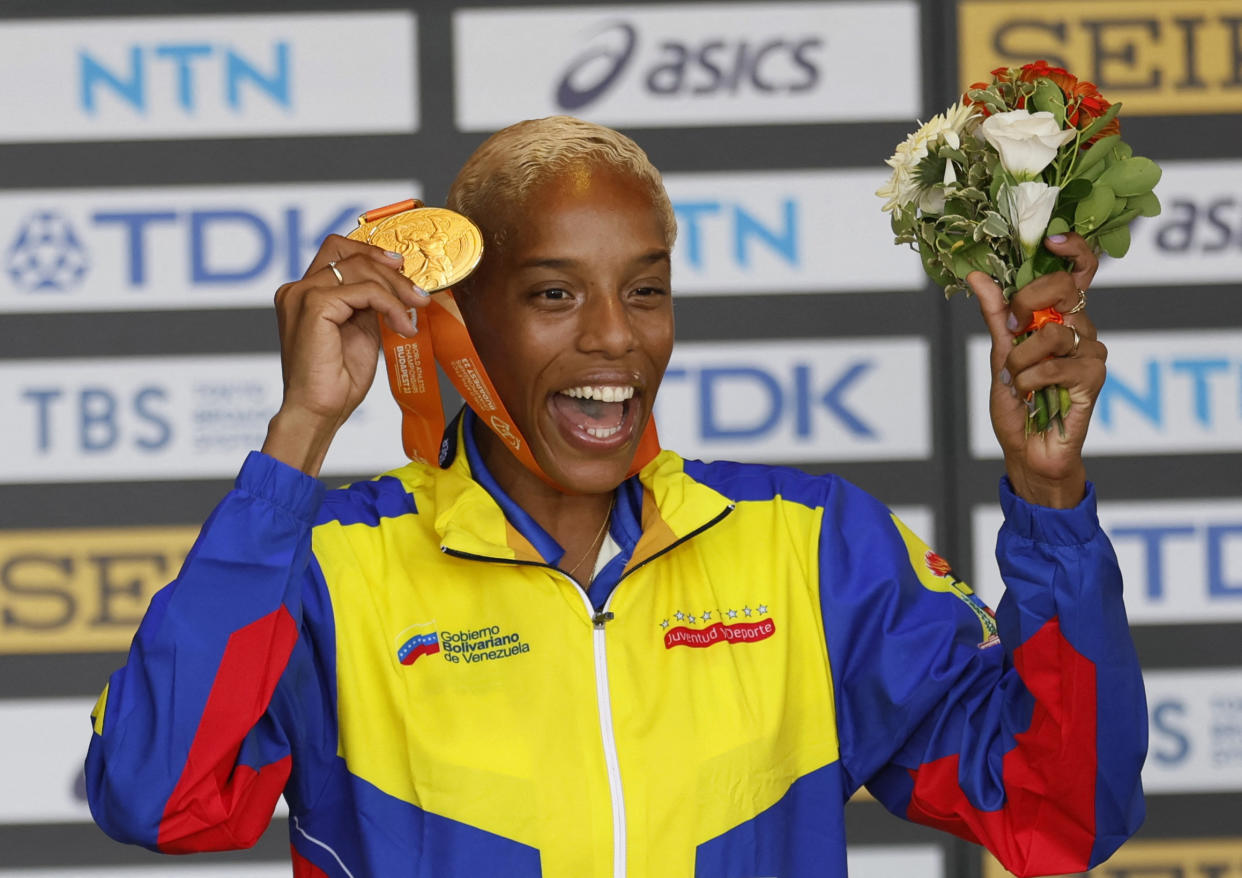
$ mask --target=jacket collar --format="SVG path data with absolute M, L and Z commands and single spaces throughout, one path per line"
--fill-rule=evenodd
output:
M 451 424 L 446 459 L 441 462 L 444 472 L 435 481 L 435 527 L 443 550 L 482 558 L 556 566 L 564 552 L 557 542 L 501 489 L 479 455 L 471 430 L 474 416 L 468 409 Z M 690 478 L 684 471 L 683 459 L 672 451 L 663 450 L 641 470 L 618 487 L 610 532 L 625 560 L 621 576 L 711 524 L 732 507 L 730 501 L 718 492 Z

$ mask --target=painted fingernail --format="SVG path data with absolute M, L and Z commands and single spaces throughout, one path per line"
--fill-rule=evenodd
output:
M 1000 381 L 1007 386 L 1011 384 L 1012 380 L 1011 374 L 1007 368 L 1002 368 L 1002 369 L 998 376 Z
M 1019 324 L 1015 314 L 1010 313 L 1007 319 L 1006 325 L 1010 332 L 1017 332 L 1019 328 Z
M 403 262 L 404 258 L 401 253 L 393 251 L 385 251 L 384 255 L 391 259 L 395 261 Z
M 416 294 L 422 297 L 427 297 L 431 295 L 417 284 L 412 282 L 412 288 Z
M 1008 389 L 1011 396 L 1016 399 L 1018 398 L 1018 393 L 1015 387 L 1011 386 Z
M 409 308 L 408 312 L 413 329 L 413 333 L 417 335 L 418 329 L 418 309 L 414 308 Z
M 1063 234 L 1054 235 L 1048 236 L 1047 240 L 1048 240 L 1054 243 L 1063 243 L 1067 240 L 1067 236 Z

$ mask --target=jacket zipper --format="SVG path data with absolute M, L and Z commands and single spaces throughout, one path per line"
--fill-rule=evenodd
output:
M 598 715 L 610 794 L 613 832 L 613 878 L 625 878 L 627 870 L 626 828 L 626 813 L 612 713 L 607 661 L 605 625 L 614 617 L 609 608 L 622 579 L 681 544 L 718 523 L 734 509 L 731 503 L 717 516 L 649 557 L 622 576 L 606 601 L 602 610 L 596 611 L 582 585 L 563 571 L 547 563 L 497 558 L 458 551 L 442 546 L 440 551 L 451 556 L 469 560 L 542 567 L 555 571 L 566 579 L 583 600 L 592 628 L 594 665 Z

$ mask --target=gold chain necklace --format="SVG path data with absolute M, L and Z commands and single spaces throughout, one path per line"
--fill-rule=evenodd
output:
M 571 578 L 577 579 L 576 573 L 578 569 L 587 559 L 591 554 L 596 545 L 604 534 L 609 523 L 615 502 L 615 495 L 610 502 L 607 512 L 599 529 L 586 550 L 577 563 L 567 571 Z

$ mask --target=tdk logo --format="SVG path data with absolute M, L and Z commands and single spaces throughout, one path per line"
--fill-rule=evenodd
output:
M 80 238 L 70 223 L 58 213 L 45 211 L 30 215 L 21 225 L 5 256 L 5 267 L 15 286 L 23 292 L 61 291 L 77 287 L 86 274 L 89 266 L 88 254 Z
M 193 114 L 207 107 L 225 107 L 235 113 L 242 113 L 251 101 L 287 109 L 292 107 L 290 46 L 287 41 L 277 39 L 263 57 L 245 54 L 232 46 L 198 42 L 165 42 L 130 46 L 128 50 L 103 57 L 85 49 L 78 52 L 79 105 L 88 114 L 97 114 L 103 101 L 118 101 L 145 115 L 150 109 L 163 109 L 168 99 L 184 113 Z
M 563 111 L 574 112 L 587 108 L 614 87 L 633 66 L 638 83 L 653 97 L 686 97 L 700 99 L 715 95 L 762 94 L 796 94 L 812 90 L 820 81 L 820 57 L 826 42 L 818 36 L 778 36 L 754 39 L 705 36 L 692 40 L 663 39 L 647 53 L 640 30 L 631 22 L 618 20 L 604 25 L 588 37 L 589 46 L 570 61 L 556 86 L 555 102 Z

